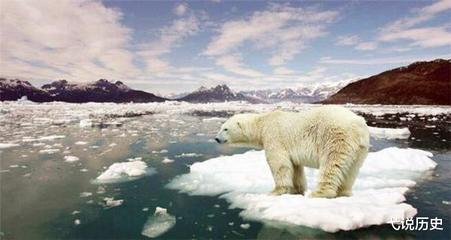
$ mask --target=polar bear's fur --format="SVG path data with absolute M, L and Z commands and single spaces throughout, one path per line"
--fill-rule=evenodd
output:
M 306 187 L 306 182 L 304 172 L 304 166 L 319 169 L 319 176 L 317 186 L 311 197 L 318 197 L 333 198 L 339 196 L 350 196 L 353 184 L 358 173 L 359 169 L 367 155 L 369 144 L 369 135 L 368 128 L 363 118 L 342 107 L 334 106 L 323 106 L 305 112 L 295 113 L 278 111 L 260 114 L 239 114 L 232 117 L 223 124 L 216 138 L 219 143 L 250 146 L 258 148 L 263 148 L 275 182 L 275 187 L 272 193 L 278 195 L 287 193 L 304 194 Z

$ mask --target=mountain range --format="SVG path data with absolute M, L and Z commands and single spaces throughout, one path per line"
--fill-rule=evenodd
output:
M 311 103 L 318 102 L 324 100 L 333 94 L 337 92 L 346 85 L 350 83 L 350 81 L 343 81 L 335 83 L 322 83 L 314 85 L 309 85 L 301 87 L 295 88 L 271 89 L 259 90 L 243 91 L 239 92 L 246 96 L 255 98 L 263 101 L 272 103 L 277 102 L 281 102 L 286 101 L 300 103 Z
M 10 101 L 17 100 L 25 96 L 31 101 L 40 102 L 60 101 L 76 103 L 93 102 L 114 102 L 118 103 L 131 102 L 162 102 L 167 100 L 167 99 L 142 91 L 131 89 L 119 81 L 113 83 L 103 79 L 87 84 L 73 84 L 69 83 L 65 80 L 60 80 L 52 82 L 53 83 L 43 85 L 40 89 L 33 86 L 27 81 L 16 79 L 10 79 L 0 78 L 0 100 L 3 101 L 9 100 Z
M 0 101 L 14 101 L 26 96 L 30 101 L 41 102 L 59 101 L 76 103 L 91 102 L 114 102 L 118 103 L 131 102 L 162 102 L 167 100 L 184 101 L 198 103 L 236 101 L 246 101 L 250 103 L 271 103 L 285 101 L 301 103 L 312 103 L 319 102 L 327 104 L 343 104 L 347 103 L 364 104 L 390 104 L 451 105 L 451 60 L 438 59 L 431 61 L 413 63 L 407 66 L 394 69 L 363 79 L 354 82 L 346 81 L 334 83 L 325 83 L 309 86 L 294 88 L 241 91 L 237 92 L 233 91 L 226 85 L 220 85 L 210 88 L 202 87 L 190 93 L 183 93 L 175 95 L 171 98 L 158 96 L 148 92 L 132 89 L 119 81 L 113 82 L 103 79 L 88 84 L 78 84 L 70 83 L 65 80 L 60 80 L 44 85 L 40 88 L 35 87 L 26 80 L 0 78 Z

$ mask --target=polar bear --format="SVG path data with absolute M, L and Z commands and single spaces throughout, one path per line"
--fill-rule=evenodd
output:
M 267 162 L 271 170 L 275 185 L 272 195 L 289 194 L 304 194 L 306 187 L 306 181 L 304 173 L 304 166 L 319 169 L 319 175 L 316 189 L 312 192 L 311 197 L 333 198 L 340 196 L 351 196 L 353 184 L 360 168 L 367 155 L 369 147 L 369 131 L 364 119 L 344 107 L 334 106 L 324 106 L 298 113 L 277 111 L 259 114 L 237 114 L 226 121 L 222 126 L 215 139 L 219 144 L 230 144 L 234 146 L 247 146 L 264 149 Z

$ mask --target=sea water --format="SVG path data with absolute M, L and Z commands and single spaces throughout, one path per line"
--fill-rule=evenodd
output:
M 189 173 L 191 164 L 220 156 L 246 152 L 250 149 L 222 147 L 211 140 L 224 120 L 233 113 L 253 111 L 259 112 L 280 109 L 298 111 L 310 108 L 315 105 L 284 104 L 280 105 L 253 105 L 242 103 L 200 104 L 169 103 L 153 104 L 77 104 L 55 103 L 42 104 L 9 102 L 0 104 L 0 163 L 1 213 L 0 236 L 6 239 L 48 239 L 77 238 L 101 239 L 146 238 L 142 234 L 144 226 L 153 215 L 157 207 L 167 209 L 167 213 L 175 218 L 175 223 L 160 238 L 223 238 L 242 239 L 257 238 L 280 239 L 317 238 L 338 239 L 382 237 L 397 239 L 412 238 L 445 239 L 449 237 L 451 189 L 450 111 L 445 107 L 361 106 L 346 106 L 366 117 L 369 126 L 385 128 L 409 128 L 411 134 L 406 138 L 371 138 L 371 152 L 389 147 L 414 148 L 429 151 L 435 155 L 431 158 L 439 165 L 428 176 L 421 178 L 407 194 L 407 202 L 418 210 L 417 216 L 436 217 L 443 219 L 443 231 L 395 231 L 389 224 L 333 233 L 301 226 L 281 227 L 275 224 L 243 219 L 239 214 L 242 209 L 230 208 L 230 203 L 218 196 L 192 196 L 168 188 L 167 184 L 178 176 Z M 134 163 L 143 170 L 126 174 L 122 173 L 120 181 L 98 182 L 97 178 L 108 171 L 114 163 Z

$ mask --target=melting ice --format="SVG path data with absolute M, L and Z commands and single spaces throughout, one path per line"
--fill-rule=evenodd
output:
M 402 149 L 394 147 L 371 153 L 370 152 L 362 167 L 353 189 L 354 196 L 331 199 L 310 198 L 299 195 L 291 195 L 273 196 L 268 194 L 272 189 L 274 185 L 270 170 L 265 160 L 264 151 L 250 151 L 243 154 L 213 158 L 207 161 L 195 163 L 190 168 L 190 173 L 177 177 L 167 185 L 170 189 L 176 189 L 191 195 L 207 195 L 214 196 L 219 194 L 231 203 L 231 207 L 245 209 L 239 214 L 246 219 L 288 226 L 299 225 L 321 229 L 328 232 L 335 232 L 341 230 L 349 230 L 388 223 L 393 219 L 402 219 L 416 215 L 417 211 L 414 207 L 405 202 L 405 193 L 415 184 L 415 180 L 427 171 L 433 169 L 437 164 L 429 158 L 433 155 L 425 151 L 413 149 Z M 317 170 L 307 168 L 308 195 L 314 187 L 316 180 Z

